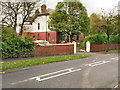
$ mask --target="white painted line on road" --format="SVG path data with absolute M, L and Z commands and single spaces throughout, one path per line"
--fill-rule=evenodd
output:
M 91 63 L 89 64 L 95 64 L 103 62 L 104 61 L 100 61 Z M 87 64 L 85 65 L 90 65 L 88 64 Z
M 60 76 L 74 72 L 82 70 L 81 69 L 81 68 L 73 70 L 71 70 L 75 68 L 69 68 L 67 69 L 66 69 L 54 72 L 42 75 L 34 77 L 24 80 L 12 83 L 10 84 L 13 85 L 26 82 L 34 79 L 38 81 L 42 81 L 50 79 L 56 77 Z M 41 79 L 41 78 L 45 76 L 48 76 L 49 77 Z M 50 76 L 47 75 L 52 75 Z M 58 75 L 58 73 L 59 73 L 59 74 Z M 57 75 L 54 75 L 55 74 Z
M 105 60 L 102 61 L 96 62 L 84 65 L 87 66 L 91 66 L 92 67 L 104 64 L 109 62 L 111 61 L 103 61 Z
M 110 58 L 113 60 L 118 60 L 118 57 L 113 57 L 115 58 Z
M 53 78 L 61 76 L 67 74 L 78 71 L 82 70 L 80 69 L 75 69 L 77 70 L 72 70 L 67 72 L 55 75 L 45 78 L 41 79 L 37 80 L 39 79 L 35 79 L 38 81 L 43 81 Z
M 113 88 L 118 88 L 118 85 L 117 85 Z
M 41 77 L 50 75 L 55 74 L 61 72 L 67 71 L 71 69 L 72 69 L 74 68 L 70 68 L 66 69 L 54 72 L 42 75 L 30 78 L 31 79 L 35 79 L 37 77 Z
M 30 81 L 32 79 L 27 79 L 25 80 L 20 81 L 12 83 L 10 84 L 13 85 L 25 82 Z

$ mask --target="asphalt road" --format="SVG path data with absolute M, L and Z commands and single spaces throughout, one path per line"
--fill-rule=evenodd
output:
M 113 88 L 118 82 L 118 54 L 101 54 L 91 53 L 92 56 L 88 58 L 74 60 L 70 61 L 60 62 L 48 64 L 40 65 L 24 68 L 22 68 L 14 70 L 10 70 L 5 74 L 2 75 L 2 88 Z

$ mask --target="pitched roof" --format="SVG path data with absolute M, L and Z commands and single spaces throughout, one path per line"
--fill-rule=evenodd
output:
M 42 13 L 35 15 L 35 14 L 27 19 L 26 22 L 30 22 L 32 25 L 32 21 L 33 23 L 35 19 L 39 16 L 49 15 L 53 13 L 55 10 L 53 9 L 48 8 L 46 11 L 47 12 L 42 14 Z
M 51 15 L 49 13 L 45 13 L 41 14 L 42 13 L 35 15 L 35 14 L 27 19 L 26 22 L 30 22 L 32 25 L 32 21 L 33 23 L 35 19 L 39 16 L 44 16 Z
M 51 14 L 56 10 L 48 8 L 46 11 L 47 13 Z

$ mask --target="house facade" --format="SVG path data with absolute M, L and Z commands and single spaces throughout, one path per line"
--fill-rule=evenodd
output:
M 62 33 L 54 31 L 49 30 L 49 27 L 48 22 L 50 14 L 55 10 L 50 9 L 46 9 L 46 5 L 45 4 L 41 6 L 41 13 L 38 14 L 31 18 L 27 21 L 25 23 L 24 27 L 24 31 L 23 36 L 27 34 L 28 34 L 32 37 L 37 39 L 38 40 L 42 40 L 49 41 L 49 43 L 61 43 L 62 41 L 66 42 L 70 41 L 67 39 L 69 39 L 68 35 L 63 35 Z M 84 35 L 82 34 L 80 35 L 75 36 L 74 35 L 73 40 L 78 42 L 84 39 Z

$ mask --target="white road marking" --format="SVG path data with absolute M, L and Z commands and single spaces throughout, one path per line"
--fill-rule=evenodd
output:
M 35 79 L 37 77 L 42 77 L 54 74 L 61 72 L 68 71 L 69 69 L 73 69 L 74 68 L 69 68 L 67 69 L 66 69 L 54 72 L 42 75 L 30 78 L 31 79 Z
M 71 71 L 73 70 L 67 72 L 55 75 L 45 78 L 41 79 L 37 80 L 39 79 L 35 79 L 38 81 L 43 81 L 53 78 L 61 76 L 67 74 L 78 71 L 82 70 L 81 69 L 77 69 L 75 70 Z
M 118 85 L 117 85 L 113 88 L 118 88 Z
M 83 70 L 80 68 L 79 69 L 71 70 L 75 68 L 68 68 L 69 69 L 59 70 L 60 71 L 52 72 L 52 73 L 48 73 L 48 74 L 40 75 L 40 76 L 33 77 L 25 80 L 22 80 L 22 81 L 14 82 L 14 83 L 11 83 L 11 85 L 19 84 L 20 83 L 26 82 L 34 79 L 38 81 L 44 81 L 44 80 L 48 80 L 48 79 L 55 78 L 55 77 L 58 77 L 63 75 L 68 74 L 73 72 L 80 71 L 80 70 Z M 111 58 L 111 60 L 110 61 L 104 61 L 104 60 L 103 61 L 94 62 L 89 64 L 85 64 L 85 66 L 91 66 L 91 67 L 98 66 L 98 65 L 104 64 L 110 62 L 111 60 L 118 60 L 118 57 L 115 57 L 115 58 Z M 51 75 L 51 76 L 48 76 L 48 75 Z M 46 78 L 43 77 L 46 76 Z M 97 59 L 97 58 L 96 58 Z M 56 74 L 56 75 L 55 75 Z M 48 77 L 47 76 L 48 76 Z
M 20 81 L 12 83 L 10 84 L 13 85 L 25 82 L 30 81 L 32 79 L 27 79 L 25 80 Z
M 110 62 L 111 61 L 103 61 L 105 60 L 97 62 L 96 62 L 84 65 L 87 66 L 91 66 L 92 67 L 97 66 L 103 64 Z
M 116 58 L 110 58 L 113 60 L 118 60 L 118 57 L 114 57 Z
M 66 69 L 54 72 L 42 75 L 34 77 L 24 80 L 12 83 L 10 84 L 13 85 L 25 82 L 29 81 L 34 79 L 38 81 L 42 81 L 50 79 L 56 77 L 60 76 L 74 72 L 82 70 L 81 69 L 81 68 L 73 70 L 71 70 L 75 68 L 70 68 Z M 49 77 L 41 79 L 41 78 L 45 76 L 48 76 Z M 47 75 L 52 75 L 50 76 Z M 65 71 L 66 71 L 66 72 L 65 73 Z M 60 74 L 57 74 L 58 73 Z M 54 75 L 55 74 L 57 75 Z

